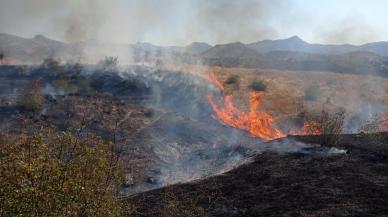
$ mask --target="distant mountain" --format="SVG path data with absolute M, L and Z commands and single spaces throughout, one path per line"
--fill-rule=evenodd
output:
M 257 52 L 264 53 L 272 51 L 280 51 L 278 50 L 287 51 L 301 51 L 305 49 L 306 49 L 309 44 L 306 42 L 302 40 L 297 36 L 293 36 L 293 37 L 283 40 L 266 40 L 248 44 L 248 48 L 249 47 L 257 51 Z
M 7 59 L 9 59 L 11 63 L 20 64 L 30 64 L 40 62 L 44 59 L 48 57 L 54 57 L 61 56 L 66 50 L 66 44 L 61 42 L 49 39 L 41 35 L 36 36 L 31 39 L 27 39 L 7 34 L 0 34 L 0 52 L 4 54 Z
M 195 64 L 200 63 L 213 66 L 218 65 L 229 67 L 268 68 L 274 69 L 331 71 L 344 73 L 373 74 L 388 76 L 388 42 L 377 42 L 358 46 L 349 44 L 339 45 L 310 44 L 296 36 L 281 40 L 266 40 L 248 44 L 238 42 L 226 44 L 220 44 L 213 47 L 207 43 L 199 42 L 192 43 L 187 46 L 159 46 L 145 42 L 133 44 L 114 44 L 102 43 L 96 40 L 91 40 L 74 43 L 66 43 L 50 39 L 42 35 L 38 35 L 32 38 L 24 38 L 7 34 L 0 34 L 0 53 L 4 54 L 6 61 L 12 64 L 40 64 L 46 58 L 60 59 L 64 62 L 71 61 L 80 61 L 86 63 L 96 63 L 106 56 L 119 56 L 119 63 L 130 64 L 134 63 L 149 64 L 171 64 L 180 63 Z
M 256 56 L 260 54 L 259 53 L 240 42 L 236 42 L 236 43 L 217 45 L 213 47 L 202 53 L 202 56 L 206 58 L 228 58 L 232 57 L 245 58 L 256 58 Z
M 65 43 L 58 41 L 50 39 L 40 34 L 41 35 L 36 35 L 33 39 L 32 37 L 32 41 L 42 46 L 46 46 L 54 48 L 52 49 L 59 48 L 63 48 L 65 45 Z
M 245 44 L 238 42 L 235 43 L 217 45 L 202 53 L 201 56 L 203 63 L 209 65 L 221 65 L 227 67 L 234 67 L 238 66 L 249 67 L 261 67 L 265 65 L 262 63 L 263 55 L 245 45 Z
M 206 43 L 200 42 L 193 42 L 184 48 L 184 51 L 187 53 L 191 54 L 198 55 L 210 49 L 212 46 Z
M 371 52 L 385 56 L 388 56 L 388 42 L 376 42 L 374 43 L 370 43 L 360 46 L 362 51 L 367 51 Z
M 267 48 L 265 53 L 261 53 L 252 49 L 250 45 L 245 45 L 241 43 L 235 43 L 220 45 L 214 47 L 205 52 L 201 55 L 203 63 L 209 65 L 217 65 L 227 67 L 267 68 L 270 69 L 293 70 L 312 71 L 328 71 L 344 73 L 369 74 L 388 76 L 388 58 L 369 51 L 357 51 L 359 50 L 336 54 L 328 54 L 301 52 L 306 45 L 303 41 L 298 38 L 294 37 L 289 40 L 272 42 L 272 48 L 277 47 L 278 49 L 271 50 L 267 43 L 261 44 L 262 48 Z M 289 50 L 280 50 L 285 47 Z M 297 50 L 295 51 L 288 51 L 290 50 Z M 332 49 L 331 47 L 326 49 Z
M 342 54 L 357 51 L 366 51 L 375 53 L 384 56 L 388 56 L 388 42 L 382 42 L 370 43 L 363 45 L 358 46 L 354 45 L 347 44 L 339 45 L 311 44 L 304 41 L 297 36 L 294 36 L 289 38 L 281 40 L 269 40 L 259 41 L 254 43 L 248 44 L 248 48 L 249 47 L 261 53 L 265 53 L 273 51 L 293 51 L 306 53 L 323 54 Z

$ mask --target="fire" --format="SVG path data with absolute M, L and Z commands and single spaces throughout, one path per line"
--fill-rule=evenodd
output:
M 280 138 L 285 136 L 281 131 L 273 127 L 274 122 L 272 116 L 262 110 L 258 110 L 261 104 L 264 96 L 264 92 L 250 92 L 250 111 L 246 112 L 242 111 L 235 106 L 233 102 L 232 97 L 228 95 L 224 96 L 224 106 L 218 105 L 213 99 L 211 95 L 208 96 L 208 100 L 215 114 L 215 118 L 221 121 L 230 126 L 241 129 L 248 132 L 252 135 L 261 138 L 265 140 L 270 140 Z
M 231 95 L 223 95 L 223 104 L 219 104 L 213 100 L 212 94 L 208 94 L 208 101 L 214 113 L 214 118 L 228 125 L 248 132 L 253 136 L 266 140 L 271 140 L 287 136 L 282 131 L 274 127 L 274 122 L 273 117 L 261 108 L 265 93 L 253 91 L 248 94 L 250 95 L 249 102 L 249 112 L 245 112 L 236 107 L 234 103 Z M 292 129 L 289 133 L 289 135 L 320 135 L 321 133 L 320 126 L 318 122 L 314 120 L 306 120 L 300 130 Z M 214 72 L 210 72 L 207 77 L 204 76 L 208 81 L 218 88 L 224 94 L 224 84 L 218 80 Z M 385 124 L 387 132 L 388 130 L 388 116 L 387 114 Z
M 388 116 L 387 114 L 383 114 L 381 115 L 380 124 L 380 131 L 383 132 L 387 132 L 388 130 Z
M 208 77 L 208 81 L 215 85 L 217 87 L 222 91 L 224 90 L 224 87 L 222 83 L 218 81 L 218 79 L 217 78 L 213 72 L 209 73 Z
M 321 133 L 320 126 L 319 128 L 319 123 L 314 120 L 307 120 L 303 125 L 300 131 L 299 135 L 320 135 Z
M 289 133 L 289 135 L 319 135 L 321 134 L 321 130 L 319 126 L 320 126 L 318 122 L 314 120 L 308 120 L 304 122 L 303 125 L 300 130 L 292 129 L 291 130 Z

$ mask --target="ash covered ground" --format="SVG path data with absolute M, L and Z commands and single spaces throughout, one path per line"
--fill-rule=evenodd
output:
M 135 204 L 135 215 L 140 216 L 381 216 L 387 215 L 388 149 L 385 138 L 374 144 L 366 134 L 345 136 L 341 143 L 332 146 L 313 145 L 320 143 L 320 137 L 292 137 L 266 142 L 243 131 L 230 127 L 215 119 L 206 97 L 211 93 L 215 99 L 223 97 L 219 89 L 200 76 L 184 73 L 136 66 L 124 69 L 107 69 L 96 65 L 83 66 L 81 71 L 70 64 L 53 69 L 42 66 L 2 66 L 0 72 L 1 103 L 0 112 L 1 130 L 9 133 L 32 132 L 48 127 L 57 131 L 69 130 L 78 135 L 93 133 L 117 144 L 126 162 L 127 183 L 122 188 L 122 195 L 131 205 Z M 35 112 L 20 107 L 18 98 L 30 81 L 39 81 L 44 97 L 43 106 Z
M 347 135 L 337 147 L 348 150 L 347 154 L 329 156 L 325 155 L 294 153 L 283 154 L 268 152 L 255 156 L 253 162 L 246 164 L 227 173 L 195 182 L 170 186 L 165 188 L 142 193 L 130 199 L 130 202 L 138 204 L 137 216 L 161 216 L 168 215 L 168 210 L 176 216 L 326 216 L 386 216 L 388 212 L 387 202 L 388 198 L 388 147 L 384 144 L 373 144 L 366 135 Z M 293 138 L 308 143 L 318 143 L 321 139 L 317 137 L 308 136 Z M 384 134 L 385 140 L 388 136 Z

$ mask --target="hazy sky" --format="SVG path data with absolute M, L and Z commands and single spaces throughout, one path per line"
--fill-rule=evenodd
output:
M 374 41 L 388 40 L 388 1 L 384 0 L 0 0 L 0 32 L 14 34 L 26 37 L 31 37 L 37 34 L 43 34 L 51 38 L 69 42 L 93 39 L 118 43 L 132 43 L 140 41 L 145 41 L 161 45 L 184 45 L 194 41 L 203 41 L 213 44 L 237 41 L 250 42 L 265 39 L 287 38 L 296 34 L 306 41 L 320 43 L 353 43 L 357 44 Z

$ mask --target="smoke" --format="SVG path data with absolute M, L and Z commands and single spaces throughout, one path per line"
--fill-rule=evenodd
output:
M 358 44 L 362 43 L 366 41 L 374 41 L 379 40 L 379 35 L 376 29 L 362 19 L 358 17 L 348 17 L 338 22 L 337 21 L 338 28 L 332 28 L 332 26 L 328 26 L 324 28 L 323 32 L 320 32 L 320 35 L 315 36 L 320 39 L 323 43 L 336 44 Z
M 188 29 L 190 35 L 194 35 L 198 39 L 202 33 L 211 41 L 215 41 L 219 43 L 224 43 L 238 41 L 249 42 L 261 39 L 271 38 L 277 35 L 276 30 L 271 26 L 271 22 L 275 19 L 278 19 L 278 15 L 282 13 L 286 13 L 286 2 L 281 0 L 269 1 L 252 1 L 248 0 L 236 1 L 225 1 L 219 0 L 211 1 L 201 0 L 199 4 L 197 2 L 193 5 L 194 9 L 189 21 L 191 28 Z
M 142 41 L 149 41 L 155 43 L 176 45 L 177 44 L 185 45 L 194 41 L 204 41 L 212 43 L 222 43 L 234 41 L 253 41 L 276 36 L 276 32 L 271 25 L 272 20 L 277 19 L 279 14 L 285 13 L 286 5 L 285 0 L 266 1 L 260 0 L 224 1 L 220 0 L 208 1 L 204 0 L 192 1 L 178 1 L 174 0 L 158 1 L 154 0 L 118 1 L 90 0 L 71 1 L 47 0 L 24 0 L 18 1 L 2 0 L 2 4 L 7 7 L 1 7 L 1 14 L 0 25 L 2 30 L 11 33 L 19 33 L 32 35 L 42 33 L 59 40 L 70 42 L 83 41 L 91 39 L 117 43 L 124 43 Z M 28 30 L 23 30 L 26 26 Z
M 7 33 L 30 37 L 40 33 L 55 39 L 68 42 L 83 41 L 90 39 L 95 39 L 112 43 L 134 43 L 140 41 L 145 41 L 162 45 L 185 45 L 195 41 L 202 41 L 214 44 L 238 41 L 245 42 L 251 42 L 263 39 L 284 38 L 293 35 L 298 35 L 309 41 L 317 41 L 333 43 L 362 43 L 369 42 L 375 39 L 383 39 L 387 34 L 383 22 L 374 21 L 377 26 L 370 25 L 370 17 L 378 16 L 385 18 L 383 12 L 378 11 L 373 15 L 364 11 L 357 11 L 349 15 L 349 8 L 362 8 L 364 3 L 350 1 L 321 3 L 301 3 L 296 0 L 275 0 L 271 1 L 261 0 L 214 0 L 210 1 L 204 0 L 132 0 L 128 1 L 120 0 L 107 1 L 101 0 L 71 0 L 67 1 L 53 0 L 1 0 L 0 15 L 0 31 Z

